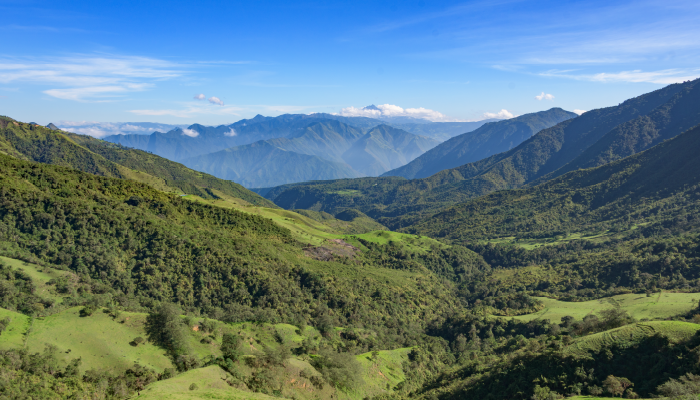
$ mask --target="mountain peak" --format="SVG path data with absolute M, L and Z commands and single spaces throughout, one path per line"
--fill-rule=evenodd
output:
M 363 110 L 372 110 L 381 111 L 376 105 L 372 104 L 371 105 L 364 107 Z

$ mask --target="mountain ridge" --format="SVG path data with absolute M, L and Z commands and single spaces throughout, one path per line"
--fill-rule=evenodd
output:
M 189 194 L 195 194 L 205 198 L 217 197 L 210 190 L 218 190 L 227 195 L 255 204 L 270 207 L 276 207 L 273 203 L 233 182 L 228 182 L 207 174 L 192 170 L 180 164 L 140 150 L 126 148 L 88 136 L 21 123 L 7 117 L 0 117 L 0 152 L 20 159 L 69 167 L 97 175 L 130 179 L 151 184 L 165 191 L 177 191 Z
M 553 108 L 549 110 L 527 114 L 506 120 L 488 123 L 470 132 L 454 137 L 430 150 L 408 164 L 391 171 L 386 172 L 381 176 L 400 176 L 410 179 L 427 177 L 446 169 L 454 168 L 513 148 L 528 139 L 541 130 L 553 126 L 562 121 L 579 116 L 565 111 L 560 108 Z

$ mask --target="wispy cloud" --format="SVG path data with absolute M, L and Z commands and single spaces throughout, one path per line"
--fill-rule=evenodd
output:
M 199 100 L 203 100 L 207 97 L 203 94 L 199 94 L 194 96 L 194 99 Z
M 78 101 L 104 101 L 130 92 L 141 91 L 153 86 L 153 82 L 178 77 L 184 73 L 181 67 L 173 63 L 153 58 L 125 56 L 82 56 L 51 58 L 8 58 L 0 59 L 0 83 L 24 82 L 38 84 L 60 86 L 56 88 L 52 88 L 42 91 L 47 95 L 62 99 Z
M 141 83 L 143 84 L 127 83 L 122 85 L 100 86 L 93 86 L 64 89 L 53 89 L 45 90 L 44 93 L 56 98 L 68 100 L 82 101 L 86 99 L 93 99 L 93 101 L 109 101 L 103 98 L 106 97 L 112 97 L 118 94 L 127 92 L 140 91 L 152 86 L 151 84 Z M 100 96 L 104 100 L 99 100 Z
M 129 110 L 132 114 L 147 116 L 171 116 L 183 118 L 189 118 L 204 115 L 227 115 L 238 116 L 240 112 L 244 111 L 244 108 L 233 106 L 228 106 L 214 107 L 209 105 L 198 103 L 186 103 L 183 108 L 177 109 L 143 109 Z
M 574 109 L 573 112 L 579 115 L 581 115 L 586 112 L 586 110 L 576 109 Z
M 541 101 L 542 100 L 553 100 L 554 98 L 555 97 L 551 94 L 546 94 L 543 92 L 539 95 L 535 96 L 536 99 Z
M 490 65 L 498 69 L 510 71 L 526 70 L 537 65 L 601 65 L 620 64 L 647 65 L 651 63 L 675 60 L 672 65 L 697 65 L 700 60 L 700 40 L 700 26 L 697 22 L 700 5 L 697 1 L 678 1 L 666 2 L 625 0 L 603 4 L 599 2 L 549 2 L 543 7 L 525 7 L 512 4 L 518 2 L 474 2 L 411 18 L 397 19 L 370 27 L 367 32 L 374 34 L 373 40 L 401 40 L 413 43 L 414 52 L 404 55 L 411 58 L 443 59 L 447 60 Z M 429 33 L 438 23 L 441 31 L 450 33 L 438 37 Z M 411 30 L 405 30 L 401 39 L 390 32 L 411 25 Z M 356 40 L 365 39 L 358 36 Z
M 556 77 L 595 82 L 619 82 L 669 84 L 682 82 L 695 79 L 700 77 L 700 69 L 667 69 L 656 71 L 648 71 L 636 70 L 611 73 L 581 74 L 576 74 L 569 71 L 551 70 L 538 74 L 542 76 Z

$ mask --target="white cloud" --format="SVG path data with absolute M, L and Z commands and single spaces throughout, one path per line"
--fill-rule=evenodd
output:
M 100 129 L 99 127 L 70 128 L 66 129 L 59 126 L 59 128 L 75 133 L 79 134 L 92 136 L 97 138 L 101 138 L 112 134 L 111 130 Z
M 131 92 L 140 91 L 153 86 L 152 81 L 174 78 L 183 74 L 174 63 L 153 58 L 122 56 L 106 56 L 98 57 L 81 55 L 72 57 L 32 57 L 0 59 L 0 83 L 25 82 L 36 84 L 58 86 L 42 91 L 47 95 L 61 99 L 77 101 L 102 101 Z
M 111 135 L 132 134 L 149 134 L 155 131 L 167 132 L 178 127 L 184 127 L 178 125 L 154 123 L 118 123 L 90 121 L 60 121 L 55 123 L 60 129 L 71 132 L 100 138 Z
M 554 98 L 555 97 L 551 94 L 546 94 L 543 92 L 539 95 L 535 96 L 536 99 L 541 101 L 542 100 L 553 100 Z
M 439 112 L 421 107 L 404 109 L 398 106 L 389 104 L 382 104 L 384 105 L 370 106 L 362 108 L 349 107 L 341 109 L 338 115 L 350 117 L 367 117 L 371 118 L 402 117 L 406 117 L 429 120 L 435 122 L 460 122 L 461 120 L 451 118 Z
M 497 113 L 493 113 L 487 112 L 482 115 L 486 119 L 509 119 L 514 117 L 514 115 L 510 112 L 504 109 L 503 109 Z
M 182 130 L 182 134 L 191 137 L 196 137 L 200 134 L 197 131 L 189 129 L 183 128 Z
M 573 112 L 579 115 L 581 115 L 586 112 L 586 110 L 574 109 Z
M 224 106 L 224 102 L 218 98 L 213 96 L 208 99 L 208 100 L 210 103 L 215 104 L 222 106 Z
M 560 77 L 571 79 L 606 83 L 611 82 L 646 83 L 651 83 L 667 85 L 668 84 L 679 83 L 700 77 L 700 69 L 665 69 L 667 70 L 652 71 L 646 72 L 639 70 L 625 71 L 614 73 L 580 74 L 573 74 L 569 71 L 552 70 L 540 73 L 541 76 Z
M 207 97 L 203 94 L 199 94 L 194 96 L 194 99 L 201 100 L 203 100 Z
M 232 128 L 231 127 L 229 131 L 224 133 L 225 137 L 226 136 L 232 137 L 237 136 L 237 132 Z

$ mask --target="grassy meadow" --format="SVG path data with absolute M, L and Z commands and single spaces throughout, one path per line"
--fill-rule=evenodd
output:
M 579 320 L 589 314 L 594 314 L 617 304 L 634 318 L 638 320 L 649 319 L 662 319 L 685 313 L 696 307 L 700 298 L 700 293 L 687 293 L 657 292 L 648 297 L 644 294 L 625 294 L 601 299 L 582 302 L 567 302 L 541 297 L 537 297 L 544 305 L 543 309 L 535 313 L 512 317 L 507 317 L 526 322 L 538 319 L 548 319 L 553 322 L 559 322 L 563 316 L 572 316 Z
M 665 336 L 672 342 L 678 342 L 690 339 L 700 329 L 700 325 L 693 323 L 677 321 L 652 321 L 641 323 L 633 324 L 610 330 L 593 334 L 576 339 L 574 342 L 565 348 L 564 353 L 568 355 L 586 356 L 590 352 L 597 352 L 602 349 L 614 346 L 625 348 L 639 343 L 643 340 L 657 334 Z

